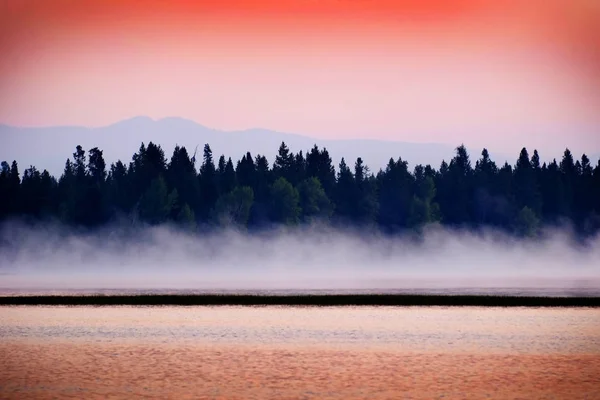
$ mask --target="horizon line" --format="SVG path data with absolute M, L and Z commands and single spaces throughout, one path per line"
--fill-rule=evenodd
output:
M 424 142 L 361 137 L 357 138 L 319 138 L 306 134 L 280 131 L 267 128 L 255 127 L 240 129 L 228 130 L 206 126 L 192 119 L 179 116 L 169 116 L 158 118 L 154 118 L 147 115 L 136 115 L 131 117 L 125 118 L 108 124 L 92 126 L 80 125 L 55 125 L 25 126 L 13 125 L 0 122 L 0 127 L 4 127 L 16 129 L 54 129 L 58 128 L 73 129 L 84 129 L 89 130 L 102 129 L 137 120 L 140 121 L 149 121 L 153 123 L 170 120 L 176 120 L 194 124 L 196 128 L 205 129 L 216 133 L 231 134 L 247 133 L 260 131 L 266 133 L 300 137 L 301 138 L 313 140 L 315 146 L 319 142 L 337 143 L 346 142 L 358 142 L 391 143 L 411 145 L 421 145 L 446 147 L 455 151 L 461 145 L 470 150 L 469 155 L 479 154 L 483 149 L 487 149 L 490 154 L 504 158 L 507 163 L 511 158 L 506 152 L 493 150 L 490 146 L 483 145 L 469 144 L 461 140 L 459 144 L 452 144 L 448 142 Z M 589 157 L 593 161 L 597 159 L 600 163 L 600 148 L 581 152 Z M 566 146 L 564 150 L 555 150 L 561 152 L 567 149 L 573 151 L 573 146 Z M 549 162 L 557 157 L 548 157 Z M 523 146 L 529 151 L 529 147 Z M 536 145 L 532 149 L 537 150 Z M 476 147 L 478 150 L 473 151 Z
M 193 123 L 199 128 L 203 128 L 209 130 L 222 133 L 241 133 L 255 131 L 260 131 L 291 136 L 297 136 L 318 141 L 333 142 L 372 141 L 370 142 L 391 143 L 448 146 L 457 147 L 464 143 L 456 145 L 446 142 L 422 142 L 373 138 L 367 138 L 363 137 L 357 138 L 318 138 L 308 134 L 275 130 L 270 128 L 258 127 L 251 127 L 240 129 L 229 130 L 208 126 L 189 118 L 177 116 L 170 116 L 159 118 L 154 118 L 147 115 L 137 115 L 101 125 L 81 125 L 73 124 L 41 125 L 16 125 L 5 123 L 0 121 L 0 126 L 19 129 L 37 129 L 60 128 L 76 128 L 89 130 L 106 128 L 135 120 L 146 120 L 155 123 L 167 120 L 176 120 Z

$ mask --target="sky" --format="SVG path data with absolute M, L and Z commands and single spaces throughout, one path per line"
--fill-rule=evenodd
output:
M 0 123 L 21 126 L 75 125 L 101 126 L 143 114 L 156 119 L 173 116 L 191 119 L 208 127 L 229 130 L 261 127 L 325 139 L 366 138 L 415 142 L 464 143 L 511 153 L 525 145 L 555 151 L 568 146 L 600 154 L 600 2 L 593 0 L 517 0 L 495 1 L 471 0 L 149 0 L 3 0 L 0 9 Z

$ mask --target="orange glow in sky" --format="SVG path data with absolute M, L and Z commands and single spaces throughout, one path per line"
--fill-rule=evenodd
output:
M 0 123 L 29 126 L 46 125 L 104 125 L 137 115 L 154 117 L 181 116 L 221 130 L 259 127 L 325 138 L 369 137 L 394 140 L 465 143 L 512 151 L 515 146 L 581 146 L 600 152 L 600 95 L 600 2 L 592 0 L 509 0 L 500 2 L 477 0 L 214 0 L 199 1 L 165 0 L 6 0 L 0 6 Z

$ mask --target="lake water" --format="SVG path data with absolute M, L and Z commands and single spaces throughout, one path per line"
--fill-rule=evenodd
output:
M 0 399 L 87 398 L 128 398 L 142 396 L 147 398 L 292 399 L 507 398 L 555 398 L 574 399 L 597 398 L 600 392 L 600 309 L 577 309 L 398 307 L 335 307 L 313 308 L 289 307 L 0 307 Z
M 77 289 L 69 288 L 57 289 L 35 288 L 0 288 L 0 296 L 54 295 L 129 295 L 152 294 L 173 294 L 182 295 L 205 294 L 239 294 L 272 295 L 325 294 L 418 294 L 441 295 L 493 295 L 526 296 L 573 297 L 600 297 L 600 282 L 587 282 L 583 284 L 570 286 L 564 285 L 546 285 L 522 287 L 512 286 L 492 287 L 494 286 L 441 287 L 424 286 L 420 288 L 401 288 L 387 289 L 379 287 L 368 289 L 359 289 L 355 288 L 341 289 L 247 289 L 243 290 L 237 289 L 183 289 L 175 288 L 158 289 L 154 288 L 144 289 L 132 289 L 128 288 L 116 289 Z

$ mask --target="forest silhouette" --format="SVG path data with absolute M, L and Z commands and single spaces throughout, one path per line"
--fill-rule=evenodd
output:
M 417 164 L 411 172 L 406 161 L 391 158 L 386 167 L 373 174 L 359 157 L 350 167 L 343 158 L 336 170 L 326 148 L 315 146 L 307 152 L 294 153 L 282 142 L 272 166 L 265 156 L 247 154 L 236 162 L 222 155 L 216 162 L 209 144 L 204 145 L 200 161 L 184 147 L 176 146 L 169 160 L 159 145 L 151 143 L 141 145 L 128 164 L 119 161 L 107 167 L 102 150 L 95 148 L 86 151 L 79 145 L 65 164 L 64 172 L 58 179 L 30 165 L 21 176 L 17 162 L 2 162 L 0 174 L 0 221 L 19 219 L 29 222 L 57 221 L 70 226 L 92 229 L 116 222 L 137 225 L 175 224 L 186 230 L 201 232 L 216 227 L 234 227 L 249 231 L 275 225 L 294 225 L 317 222 L 340 226 L 377 228 L 386 233 L 417 231 L 426 225 L 437 223 L 447 227 L 471 229 L 492 228 L 522 237 L 535 237 L 546 227 L 570 225 L 577 234 L 586 237 L 600 232 L 600 160 L 594 168 L 585 154 L 577 161 L 567 148 L 561 160 L 541 164 L 538 152 L 534 151 L 532 157 L 523 147 L 515 164 L 496 165 L 485 148 L 474 164 L 463 144 L 456 148 L 455 156 L 448 162 L 442 161 L 438 169 Z

